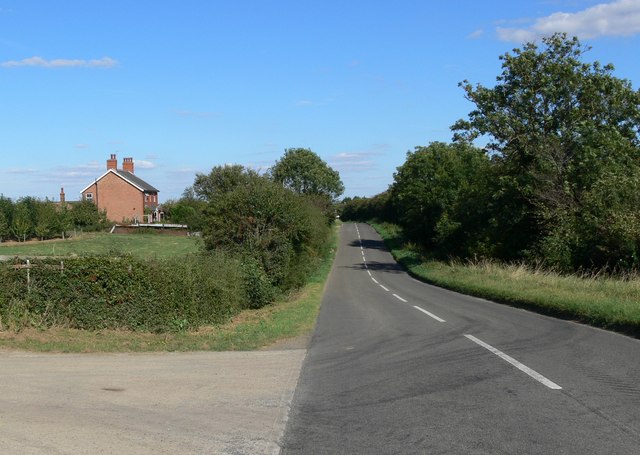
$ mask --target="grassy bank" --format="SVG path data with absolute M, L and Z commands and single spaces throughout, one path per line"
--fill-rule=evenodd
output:
M 142 259 L 155 258 L 161 259 L 198 252 L 198 240 L 192 237 L 187 237 L 153 234 L 120 234 L 98 233 L 84 233 L 66 240 L 61 239 L 45 241 L 32 240 L 24 243 L 14 242 L 0 243 L 0 256 L 71 256 L 115 254 L 131 254 Z
M 304 288 L 272 304 L 258 310 L 246 310 L 235 316 L 227 323 L 202 328 L 196 331 L 187 331 L 159 334 L 112 330 L 90 331 L 55 328 L 46 330 L 28 329 L 18 333 L 0 332 L 0 349 L 16 349 L 47 352 L 109 352 L 198 351 L 252 350 L 266 346 L 283 339 L 292 338 L 309 333 L 314 326 L 319 309 L 324 285 L 332 265 L 337 243 L 337 227 L 333 232 L 332 245 L 321 265 Z
M 452 261 L 444 262 L 425 259 L 414 247 L 405 243 L 400 229 L 396 225 L 373 223 L 396 259 L 414 276 L 429 283 L 460 292 L 528 309 L 550 315 L 622 332 L 636 337 L 640 336 L 640 276 L 618 278 L 591 276 L 561 275 L 541 268 L 535 269 L 521 264 L 505 265 L 487 261 L 469 262 Z

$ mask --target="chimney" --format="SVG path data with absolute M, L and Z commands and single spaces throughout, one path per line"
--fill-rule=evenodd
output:
M 107 161 L 107 170 L 114 169 L 114 170 L 117 169 L 117 161 L 116 154 L 111 154 L 110 160 L 109 158 Z
M 65 197 L 64 188 L 61 188 L 60 195 L 60 203 L 63 204 L 65 203 Z
M 131 173 L 134 173 L 134 164 L 132 156 L 127 158 L 123 158 L 123 169 L 121 170 L 127 171 Z

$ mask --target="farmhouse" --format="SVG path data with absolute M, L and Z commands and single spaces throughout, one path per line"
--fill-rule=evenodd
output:
M 118 223 L 139 223 L 147 221 L 157 221 L 159 216 L 158 190 L 134 174 L 134 165 L 133 158 L 123 158 L 122 168 L 118 169 L 116 154 L 111 154 L 110 159 L 107 160 L 106 171 L 92 183 L 81 191 L 83 200 L 89 200 L 95 203 L 100 211 L 104 210 L 108 220 Z

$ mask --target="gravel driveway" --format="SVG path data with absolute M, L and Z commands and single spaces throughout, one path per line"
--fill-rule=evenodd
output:
M 39 354 L 20 352 L 0 352 L 0 453 L 41 454 L 274 454 L 279 452 L 278 442 L 283 433 L 289 407 L 306 351 L 301 349 L 251 352 L 132 354 Z

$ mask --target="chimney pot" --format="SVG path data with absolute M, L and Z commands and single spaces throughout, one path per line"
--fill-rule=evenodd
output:
M 114 169 L 114 170 L 117 169 L 117 161 L 116 154 L 111 154 L 110 160 L 109 158 L 107 161 L 107 170 Z
M 134 162 L 132 157 L 126 157 L 128 158 L 123 158 L 123 170 L 132 173 L 134 173 Z

